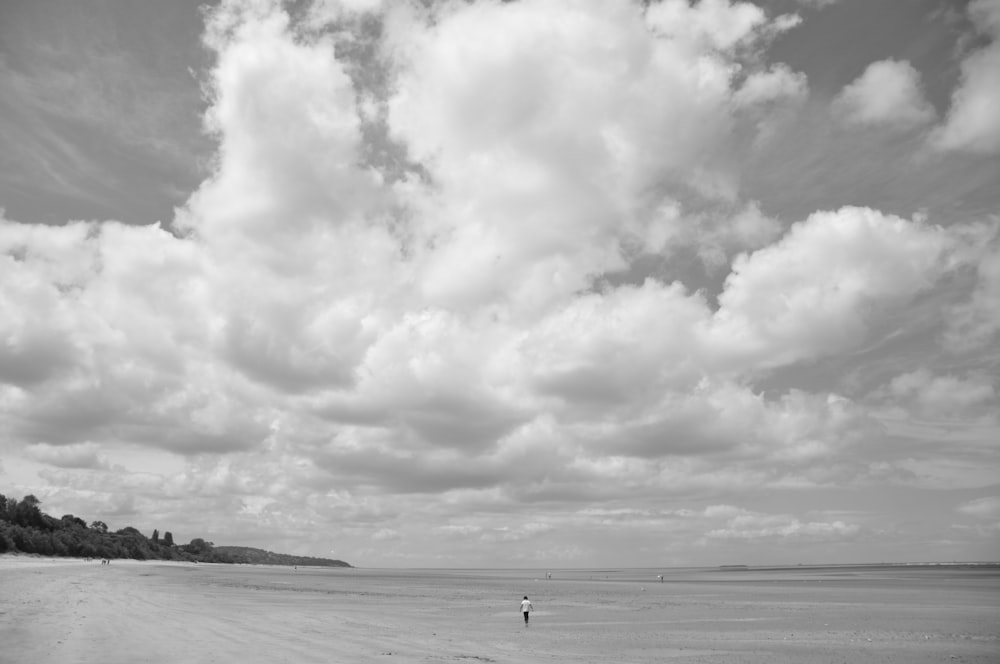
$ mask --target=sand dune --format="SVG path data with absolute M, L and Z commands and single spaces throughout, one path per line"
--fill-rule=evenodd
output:
M 667 572 L 664 584 L 656 582 L 655 573 L 605 570 L 555 572 L 551 581 L 541 573 L 514 571 L 395 571 L 202 565 L 117 560 L 105 568 L 99 562 L 53 560 L 0 556 L 0 662 L 7 664 L 227 663 L 404 662 L 665 662 L 880 662 L 906 664 L 937 662 L 1000 662 L 1000 575 L 997 570 L 863 570 L 739 572 Z M 527 593 L 537 609 L 529 628 L 523 627 L 518 602 Z

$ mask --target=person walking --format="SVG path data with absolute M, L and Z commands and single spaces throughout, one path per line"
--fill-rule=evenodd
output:
M 524 596 L 523 600 L 521 603 L 521 610 L 523 614 L 525 626 L 528 626 L 529 620 L 529 615 L 533 608 L 533 607 L 527 596 Z

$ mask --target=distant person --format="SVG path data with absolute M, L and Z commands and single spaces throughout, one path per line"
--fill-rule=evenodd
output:
M 525 625 L 527 626 L 529 622 L 529 615 L 533 608 L 533 607 L 527 596 L 524 596 L 523 600 L 521 603 L 521 610 L 523 614 L 524 620 Z

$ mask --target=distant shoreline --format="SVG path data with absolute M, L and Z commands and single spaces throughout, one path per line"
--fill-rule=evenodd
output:
M 354 565 L 320 565 L 303 563 L 289 564 L 270 562 L 249 562 L 215 563 L 178 560 L 117 558 L 113 562 L 174 564 L 181 565 L 204 564 L 208 565 L 294 567 L 316 569 L 352 569 L 374 571 L 478 572 L 483 571 L 538 573 L 543 575 L 547 572 L 610 574 L 659 570 L 718 572 L 768 572 L 841 570 L 845 569 L 866 570 L 893 568 L 919 569 L 924 568 L 975 568 L 979 569 L 1000 568 L 1000 561 L 928 562 L 829 563 L 817 564 L 730 564 L 714 566 L 703 566 L 583 567 L 533 567 L 527 568 L 485 567 L 361 567 Z M 0 552 L 0 560 L 17 560 L 47 562 L 92 562 L 100 559 L 71 556 L 53 556 L 41 554 L 18 552 Z
M 1000 561 L 971 561 L 969 562 L 916 562 L 894 563 L 890 562 L 868 563 L 844 563 L 763 565 L 720 565 L 717 569 L 736 570 L 752 570 L 756 571 L 775 570 L 809 570 L 855 568 L 863 568 L 908 567 L 912 568 L 929 567 L 1000 567 Z

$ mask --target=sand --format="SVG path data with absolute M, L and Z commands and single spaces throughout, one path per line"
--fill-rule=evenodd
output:
M 450 662 L 547 663 L 557 662 L 812 663 L 869 662 L 912 664 L 927 662 L 1000 663 L 1000 569 L 918 568 L 848 568 L 769 570 L 554 570 L 550 581 L 543 571 L 460 571 L 291 568 L 124 561 L 51 560 L 0 555 L 0 660 L 3 664 L 178 663 Z M 518 603 L 528 593 L 536 609 L 528 629 L 523 624 Z

